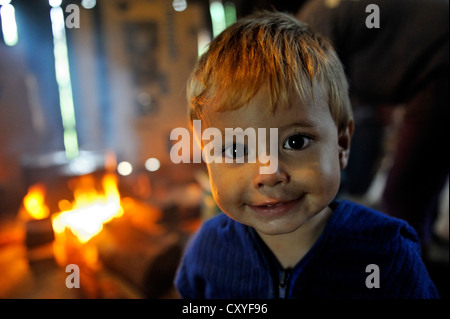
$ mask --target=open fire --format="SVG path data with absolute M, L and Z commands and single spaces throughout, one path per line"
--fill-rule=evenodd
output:
M 102 180 L 103 191 L 99 191 L 95 188 L 92 177 L 88 175 L 81 177 L 75 181 L 74 199 L 71 203 L 67 200 L 60 200 L 59 207 L 62 211 L 52 216 L 52 226 L 56 237 L 60 236 L 68 229 L 74 234 L 80 243 L 85 243 L 100 232 L 103 228 L 103 225 L 115 218 L 121 217 L 124 211 L 121 206 L 120 195 L 117 186 L 117 177 L 110 173 L 104 176 Z
M 117 177 L 111 173 L 106 173 L 102 179 L 102 189 L 98 189 L 95 184 L 94 177 L 89 175 L 82 176 L 72 180 L 74 200 L 70 201 L 66 199 L 61 199 L 57 205 L 61 211 L 51 215 L 52 227 L 56 238 L 61 237 L 66 230 L 70 230 L 80 243 L 85 243 L 98 234 L 103 229 L 103 225 L 115 218 L 121 217 L 124 211 L 121 205 L 121 200 L 119 191 L 117 185 Z M 43 219 L 49 217 L 50 213 L 48 208 L 45 203 L 45 186 L 41 184 L 35 184 L 29 188 L 28 192 L 23 201 L 23 205 L 26 211 L 32 219 Z
M 178 233 L 170 230 L 163 222 L 163 210 L 152 201 L 146 201 L 144 197 L 135 197 L 135 193 L 142 194 L 137 190 L 127 187 L 126 181 L 119 193 L 119 177 L 110 165 L 105 165 L 105 169 L 73 177 L 65 176 L 58 179 L 43 178 L 29 188 L 19 212 L 19 223 L 24 226 L 25 234 L 26 257 L 31 266 L 40 267 L 42 260 L 67 271 L 67 266 L 78 266 L 81 285 L 74 293 L 78 297 L 95 299 L 122 296 L 127 298 L 158 297 L 171 287 L 173 274 L 180 258 L 182 242 Z M 58 286 L 66 287 L 68 283 L 63 281 Z
M 61 199 L 58 203 L 59 212 L 51 213 L 45 202 L 46 190 L 45 186 L 40 183 L 31 186 L 23 200 L 23 207 L 27 214 L 27 219 L 38 221 L 51 220 L 51 226 L 54 234 L 53 253 L 56 262 L 61 266 L 66 266 L 70 259 L 80 263 L 84 263 L 89 266 L 95 268 L 97 264 L 97 250 L 95 246 L 90 244 L 90 240 L 102 231 L 103 225 L 124 215 L 124 210 L 121 203 L 121 199 L 117 184 L 117 178 L 114 173 L 106 172 L 99 184 L 93 175 L 85 175 L 74 178 L 68 182 L 73 194 L 73 200 Z

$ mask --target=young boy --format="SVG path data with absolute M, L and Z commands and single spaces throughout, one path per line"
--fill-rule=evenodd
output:
M 214 199 L 223 212 L 207 221 L 190 241 L 177 273 L 175 284 L 181 296 L 187 298 L 438 298 L 437 292 L 421 260 L 417 235 L 407 223 L 348 201 L 335 201 L 340 181 L 340 172 L 345 168 L 349 154 L 353 123 L 346 79 L 341 64 L 329 43 L 302 23 L 283 13 L 263 12 L 238 21 L 212 41 L 207 52 L 201 57 L 188 83 L 188 93 L 191 120 L 201 120 L 202 130 L 215 127 L 223 133 L 228 128 L 255 129 L 277 129 L 277 152 L 268 156 L 278 165 L 274 171 L 267 173 L 260 168 L 271 164 L 261 160 L 259 151 L 233 141 L 221 146 L 223 161 L 208 161 L 207 165 Z M 250 154 L 256 154 L 257 161 L 244 161 Z

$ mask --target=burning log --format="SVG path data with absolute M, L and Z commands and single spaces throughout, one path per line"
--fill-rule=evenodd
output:
M 35 220 L 30 220 L 25 223 L 25 233 L 26 231 L 25 240 L 25 245 L 28 247 L 32 247 L 50 243 L 54 240 L 54 236 L 50 217 L 45 219 Z
M 127 210 L 124 218 L 115 221 L 107 225 L 103 231 L 94 240 L 98 248 L 99 259 L 105 267 L 119 274 L 143 292 L 145 298 L 162 298 L 171 290 L 174 276 L 181 257 L 183 246 L 182 236 L 172 231 L 166 231 L 156 224 L 150 229 L 152 221 L 148 220 L 147 225 L 142 223 L 142 217 L 138 218 L 140 222 L 138 226 L 132 217 L 134 212 Z M 134 210 L 139 210 L 139 216 L 159 216 L 160 212 L 146 205 L 136 203 Z

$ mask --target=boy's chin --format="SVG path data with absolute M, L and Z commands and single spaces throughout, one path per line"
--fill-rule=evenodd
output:
M 267 227 L 265 224 L 265 227 L 251 226 L 252 227 L 261 235 L 272 236 L 278 236 L 287 235 L 293 233 L 301 227 L 301 225 L 296 227 L 292 225 L 284 226 L 278 226 Z

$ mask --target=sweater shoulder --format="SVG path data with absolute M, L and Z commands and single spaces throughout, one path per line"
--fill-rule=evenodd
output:
M 186 251 L 191 254 L 204 254 L 213 250 L 221 249 L 222 250 L 228 247 L 232 247 L 242 242 L 241 236 L 245 236 L 246 231 L 246 227 L 230 218 L 225 213 L 221 213 L 203 222 L 203 223 L 199 229 L 191 238 Z
M 321 274 L 323 280 L 330 283 L 329 290 L 336 292 L 335 288 L 339 286 L 340 296 L 345 297 L 345 291 L 353 298 L 399 298 L 403 299 L 412 298 L 436 298 L 437 291 L 427 272 L 426 268 L 421 259 L 420 244 L 416 231 L 406 222 L 375 210 L 349 201 L 338 201 L 334 203 L 334 212 L 328 224 L 325 238 L 319 254 L 320 262 L 314 270 Z M 369 274 L 367 269 L 375 265 L 379 273 L 382 289 L 367 289 L 365 283 Z M 328 265 L 333 265 L 333 270 L 328 276 L 322 276 L 328 270 Z M 323 294 L 321 290 L 318 294 Z
M 197 234 L 197 237 L 213 237 L 222 238 L 227 237 L 227 239 L 232 239 L 236 233 L 239 233 L 244 231 L 245 226 L 235 221 L 223 213 L 219 213 L 219 214 L 205 221 L 200 228 Z
M 343 200 L 335 203 L 334 216 L 331 223 L 332 232 L 337 235 L 367 241 L 381 242 L 390 241 L 396 239 L 403 239 L 416 244 L 420 243 L 416 231 L 406 221 L 393 217 L 371 208 L 349 201 Z

